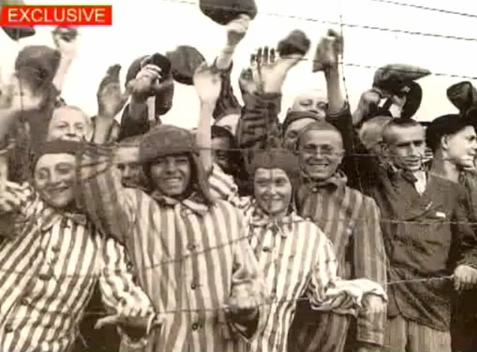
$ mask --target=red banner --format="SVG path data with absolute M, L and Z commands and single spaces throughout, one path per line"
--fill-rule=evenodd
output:
M 59 26 L 73 26 L 96 25 L 94 26 L 112 25 L 112 5 L 80 6 L 67 6 L 45 5 L 37 6 L 23 5 L 17 6 L 3 6 L 0 21 L 0 26 L 36 26 L 40 25 Z

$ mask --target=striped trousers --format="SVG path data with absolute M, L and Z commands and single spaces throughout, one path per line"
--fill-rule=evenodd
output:
M 392 352 L 451 352 L 451 340 L 450 331 L 439 331 L 409 320 L 401 316 L 398 316 L 389 320 L 387 325 L 385 343 L 387 351 Z
M 311 311 L 309 314 L 318 315 L 318 319 L 313 319 L 317 322 L 304 322 L 299 319 L 295 319 L 290 330 L 288 340 L 288 352 L 343 352 L 347 337 L 348 330 L 350 323 L 350 316 L 334 314 L 335 313 L 319 313 Z

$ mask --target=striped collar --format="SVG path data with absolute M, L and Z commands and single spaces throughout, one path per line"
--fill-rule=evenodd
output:
M 206 215 L 209 210 L 209 208 L 200 198 L 196 193 L 193 194 L 188 198 L 180 201 L 176 199 L 162 195 L 158 190 L 153 191 L 150 196 L 155 200 L 161 205 L 165 206 L 172 207 L 178 204 L 182 205 L 196 214 L 202 217 Z
M 295 213 L 297 212 L 293 211 L 284 217 L 279 219 L 274 217 L 271 217 L 267 214 L 261 209 L 255 205 L 252 217 L 250 220 L 250 225 L 254 227 L 260 227 L 265 228 L 271 230 L 275 233 L 279 233 L 282 237 L 286 238 L 289 233 L 293 231 L 293 224 L 300 221 L 304 221 Z

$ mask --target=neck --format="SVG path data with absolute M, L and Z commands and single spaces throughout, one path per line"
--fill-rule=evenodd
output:
M 434 158 L 432 162 L 431 173 L 442 178 L 450 180 L 456 182 L 459 180 L 460 171 L 457 166 L 453 163 L 446 159 L 441 156 Z

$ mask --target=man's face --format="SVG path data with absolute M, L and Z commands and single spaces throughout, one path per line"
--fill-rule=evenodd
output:
M 75 164 L 75 156 L 68 154 L 62 153 L 60 154 L 49 154 L 41 156 L 36 165 L 34 173 L 34 177 L 35 187 L 39 194 L 42 200 L 52 207 L 57 208 L 65 208 L 73 202 L 74 198 L 74 192 L 76 183 Z
M 295 101 L 290 110 L 293 111 L 306 111 L 314 113 L 320 118 L 324 120 L 326 117 L 327 101 L 328 101 L 327 97 L 325 93 L 317 90 L 318 91 L 309 91 L 302 94 L 297 97 Z
M 389 152 L 389 156 L 394 166 L 401 169 L 412 171 L 417 171 L 421 169 L 422 163 L 425 158 L 425 153 L 426 149 L 425 142 L 425 134 L 424 129 L 420 126 L 403 127 L 393 126 L 391 131 L 392 133 L 387 141 L 387 148 Z
M 140 164 L 134 163 L 130 163 L 126 164 L 118 164 L 118 167 L 121 172 L 121 180 L 123 185 L 128 186 L 133 185 L 137 185 L 139 184 L 141 179 L 142 167 Z
M 150 172 L 152 181 L 155 187 L 163 194 L 170 197 L 177 197 L 183 194 L 186 190 L 189 184 L 191 176 L 191 166 L 189 158 L 185 155 L 176 155 L 174 156 L 168 156 L 157 159 L 151 166 Z
M 87 117 L 81 111 L 65 108 L 60 108 L 55 111 L 49 125 L 48 140 L 60 140 L 81 141 L 88 138 L 89 128 L 87 121 Z
M 300 163 L 310 177 L 315 180 L 322 181 L 327 180 L 335 174 L 343 158 L 343 147 L 342 138 L 339 132 L 331 130 L 312 130 L 307 132 L 300 138 L 299 153 Z
M 446 148 L 448 152 L 448 156 L 451 161 L 455 164 L 462 167 L 467 168 L 474 167 L 474 162 L 477 152 L 477 138 L 475 130 L 473 126 L 467 126 L 462 130 L 453 135 L 447 136 Z
M 226 173 L 230 168 L 230 162 L 228 156 L 228 151 L 230 148 L 230 140 L 226 137 L 214 137 L 212 140 L 212 144 L 213 158 L 215 163 L 218 164 Z
M 289 150 L 293 150 L 295 146 L 298 137 L 301 131 L 308 125 L 316 121 L 310 118 L 304 118 L 295 121 L 290 124 L 284 132 L 283 144 L 284 148 Z
M 258 168 L 255 173 L 254 178 L 254 190 L 255 198 L 260 208 L 269 215 L 276 216 L 280 216 L 285 215 L 290 204 L 292 196 L 292 185 L 287 175 L 283 170 L 275 168 L 273 169 Z
M 216 122 L 215 125 L 222 127 L 228 130 L 235 136 L 239 119 L 240 119 L 240 114 L 231 114 L 223 117 Z

